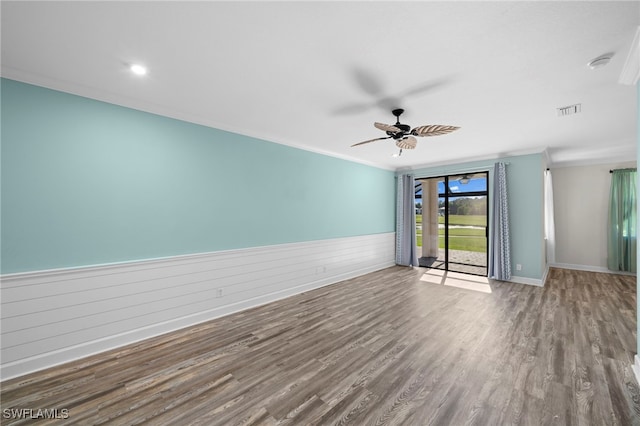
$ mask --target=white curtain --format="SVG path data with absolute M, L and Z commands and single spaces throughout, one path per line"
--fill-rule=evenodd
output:
M 505 164 L 500 162 L 494 164 L 493 196 L 491 244 L 491 250 L 489 254 L 489 277 L 494 279 L 507 281 L 511 279 L 510 248 L 509 219 L 507 189 L 506 168 Z
M 411 175 L 400 175 L 397 180 L 397 186 L 396 235 L 396 264 L 406 266 L 418 266 L 418 260 L 416 242 L 415 200 L 414 177 Z
M 552 175 L 550 170 L 545 170 L 544 189 L 544 216 L 545 230 L 546 252 L 546 257 L 547 263 L 555 263 L 555 249 L 556 245 L 555 234 L 554 208 Z

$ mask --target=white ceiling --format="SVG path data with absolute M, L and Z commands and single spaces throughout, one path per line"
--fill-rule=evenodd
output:
M 547 151 L 554 165 L 636 159 L 637 106 L 636 87 L 617 84 L 640 19 L 640 2 L 254 2 L 2 2 L 2 76 L 109 102 L 390 169 L 424 166 Z M 411 125 L 442 124 L 462 127 L 450 135 L 419 139 L 418 147 L 396 159 L 390 156 L 397 151 L 391 139 L 351 148 L 352 143 L 386 135 L 373 127 L 373 122 L 395 123 L 390 106 L 404 107 L 403 123 Z M 586 63 L 604 53 L 615 53 L 609 66 L 591 71 Z M 581 102 L 582 113 L 558 118 L 555 108 Z M 145 78 L 128 73 L 127 63 L 144 63 L 150 70 Z

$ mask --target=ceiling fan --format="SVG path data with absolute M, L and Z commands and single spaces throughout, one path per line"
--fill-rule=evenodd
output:
M 374 126 L 379 129 L 386 132 L 387 136 L 368 140 L 351 145 L 353 147 L 381 140 L 393 138 L 400 151 L 399 155 L 401 155 L 403 149 L 414 149 L 417 144 L 417 140 L 414 136 L 422 137 L 437 136 L 447 134 L 459 129 L 460 128 L 455 126 L 435 125 L 428 125 L 412 128 L 408 125 L 400 123 L 399 118 L 405 109 L 395 109 L 391 112 L 396 118 L 396 123 L 391 125 L 375 122 Z

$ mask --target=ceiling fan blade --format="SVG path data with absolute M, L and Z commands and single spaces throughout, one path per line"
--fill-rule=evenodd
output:
M 377 96 L 383 92 L 383 84 L 379 77 L 370 71 L 362 68 L 356 68 L 352 70 L 355 81 L 358 85 L 363 91 L 369 95 L 373 96 Z
M 405 90 L 401 96 L 402 98 L 412 96 L 421 95 L 426 92 L 430 92 L 438 89 L 445 86 L 451 82 L 451 78 L 444 78 L 434 79 L 427 81 L 420 85 Z
M 384 131 L 395 133 L 401 132 L 401 129 L 392 125 L 390 125 L 382 123 L 374 122 L 374 127 Z
M 361 103 L 352 103 L 354 104 L 345 105 L 336 109 L 332 111 L 332 114 L 337 116 L 344 115 L 350 115 L 362 113 L 367 111 L 373 108 L 373 106 L 369 104 Z
M 413 149 L 415 148 L 417 144 L 417 139 L 412 136 L 408 136 L 403 138 L 402 139 L 396 140 L 396 146 L 401 149 Z
M 368 140 L 351 145 L 351 147 L 353 147 L 369 143 L 380 140 L 388 139 L 391 137 L 389 136 L 387 137 L 377 138 Z
M 435 125 L 428 125 L 424 126 L 415 127 L 411 132 L 412 135 L 424 137 L 442 135 L 447 134 L 459 129 L 460 128 L 455 126 Z

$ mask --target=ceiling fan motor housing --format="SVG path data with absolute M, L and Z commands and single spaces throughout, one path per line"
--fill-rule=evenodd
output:
M 394 132 L 386 131 L 387 134 L 395 139 L 399 139 L 405 136 L 410 133 L 411 127 L 408 125 L 400 123 L 399 118 L 404 112 L 404 109 L 399 108 L 392 110 L 392 114 L 397 118 L 396 123 L 393 125 L 397 128 L 401 130 L 401 132 Z
M 408 125 L 399 123 L 395 123 L 394 126 L 400 129 L 404 133 L 409 133 L 409 132 L 411 129 L 412 128 Z M 388 132 L 386 133 L 393 134 L 392 132 Z

